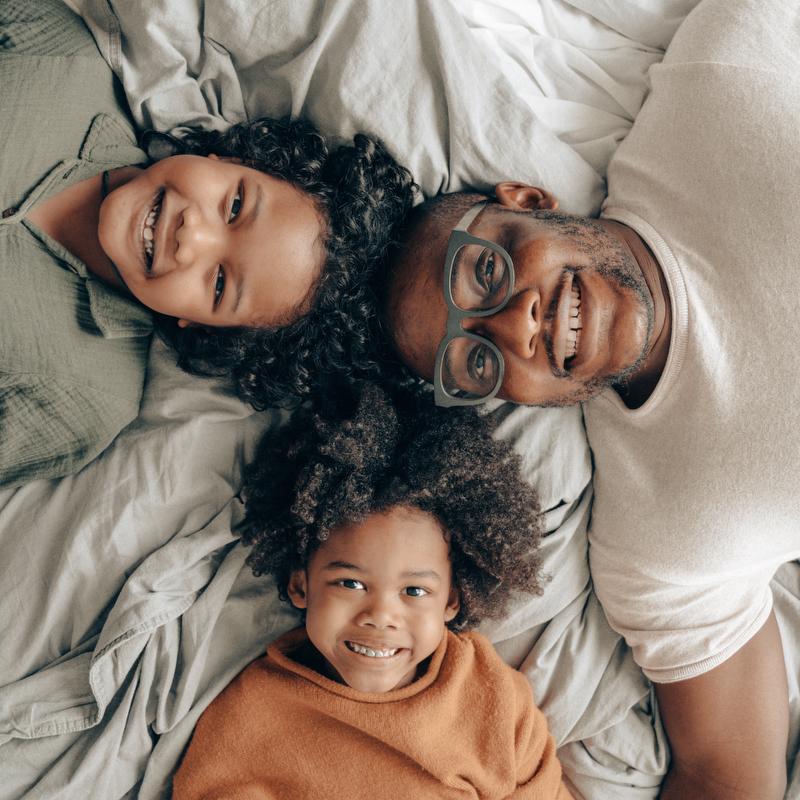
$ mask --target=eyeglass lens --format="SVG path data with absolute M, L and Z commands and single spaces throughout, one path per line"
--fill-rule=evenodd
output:
M 506 298 L 510 279 L 510 271 L 502 254 L 488 247 L 478 244 L 468 244 L 459 248 L 454 259 L 450 280 L 451 297 L 455 305 L 463 311 L 481 311 L 500 306 Z
M 448 395 L 470 399 L 476 399 L 488 396 L 497 384 L 500 373 L 500 365 L 496 353 L 487 343 L 460 335 L 449 341 L 444 353 L 442 369 L 442 384 Z

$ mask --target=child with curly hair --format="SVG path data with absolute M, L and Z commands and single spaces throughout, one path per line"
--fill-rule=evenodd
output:
M 350 141 L 333 141 L 305 120 L 260 118 L 238 122 L 223 132 L 184 128 L 180 138 L 150 132 L 137 141 L 121 88 L 84 23 L 60 0 L 0 0 L 0 413 L 0 487 L 75 474 L 100 454 L 139 413 L 154 329 L 174 347 L 177 362 L 192 373 L 220 375 L 239 396 L 257 408 L 306 397 L 326 375 L 373 369 L 371 334 L 377 323 L 369 275 L 377 266 L 415 196 L 412 177 L 375 138 L 356 133 Z
M 280 594 L 304 612 L 304 625 L 270 644 L 266 656 L 250 664 L 204 712 L 174 783 L 174 798 L 320 798 L 340 796 L 375 799 L 449 797 L 570 799 L 543 714 L 535 705 L 528 679 L 505 664 L 482 635 L 464 630 L 503 613 L 514 591 L 541 593 L 539 543 L 542 521 L 536 493 L 521 477 L 519 459 L 507 444 L 492 439 L 490 423 L 469 409 L 437 410 L 417 395 L 398 391 L 394 397 L 368 383 L 348 416 L 304 412 L 279 434 L 265 439 L 247 480 L 244 542 L 253 546 L 248 561 L 255 573 L 275 576 Z

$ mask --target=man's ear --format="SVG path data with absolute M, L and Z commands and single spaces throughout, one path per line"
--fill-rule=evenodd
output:
M 449 622 L 453 620 L 460 610 L 460 593 L 456 587 L 451 587 L 444 615 L 445 622 Z
M 558 206 L 558 201 L 556 197 L 546 190 L 519 182 L 508 181 L 497 184 L 495 188 L 495 193 L 498 203 L 516 210 L 556 210 Z
M 287 587 L 287 593 L 291 602 L 296 608 L 301 609 L 307 608 L 307 578 L 306 569 L 294 571 L 291 575 Z

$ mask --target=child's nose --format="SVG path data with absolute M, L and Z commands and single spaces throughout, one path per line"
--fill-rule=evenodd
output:
M 220 255 L 222 244 L 222 232 L 220 227 L 207 220 L 199 209 L 189 206 L 183 210 L 179 224 L 175 233 L 176 242 L 175 253 L 175 259 L 179 266 L 189 266 L 198 264 L 206 261 L 215 263 L 223 260 Z
M 378 628 L 393 628 L 397 627 L 398 621 L 398 615 L 395 603 L 389 598 L 377 595 L 372 597 L 367 605 L 362 611 L 359 622 L 363 625 Z

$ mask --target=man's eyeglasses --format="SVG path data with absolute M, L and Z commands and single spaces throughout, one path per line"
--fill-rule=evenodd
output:
M 446 333 L 437 350 L 434 369 L 434 398 L 438 406 L 478 405 L 495 396 L 501 387 L 504 373 L 504 361 L 500 350 L 487 338 L 464 330 L 461 323 L 465 318 L 488 317 L 502 310 L 511 298 L 514 288 L 514 271 L 512 259 L 506 250 L 493 242 L 471 235 L 467 230 L 488 201 L 481 201 L 470 208 L 450 234 L 444 268 L 444 297 L 448 307 Z

